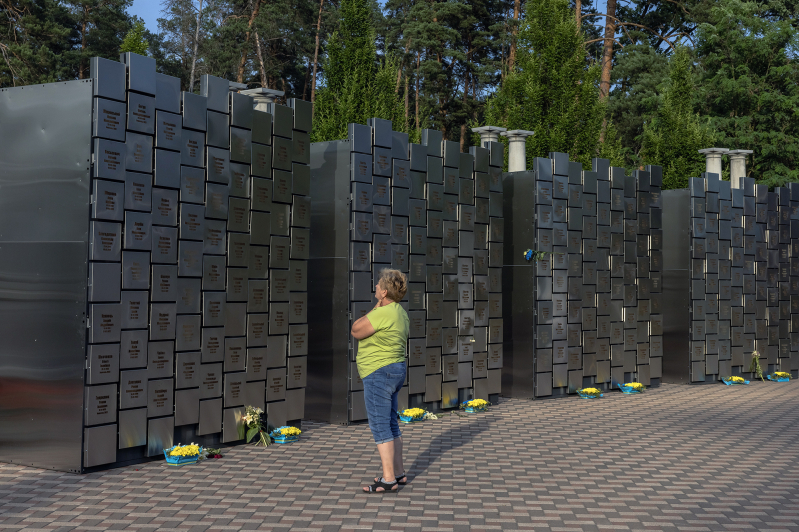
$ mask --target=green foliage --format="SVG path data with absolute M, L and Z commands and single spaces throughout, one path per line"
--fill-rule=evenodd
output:
M 697 150 L 713 146 L 714 134 L 706 124 L 702 123 L 693 108 L 693 96 L 695 88 L 692 78 L 692 60 L 689 49 L 679 46 L 669 61 L 669 83 L 663 94 L 656 116 L 644 124 L 641 158 L 642 164 L 662 165 L 663 169 L 663 190 L 688 187 L 688 177 L 698 177 L 705 169 L 705 157 Z
M 762 367 L 759 360 L 759 353 L 753 350 L 749 370 L 753 375 L 753 377 L 760 378 L 764 383 L 763 372 Z
M 403 109 L 395 89 L 397 70 L 397 61 L 389 56 L 378 60 L 375 40 L 376 36 L 372 12 L 366 0 L 343 0 L 340 7 L 341 19 L 340 27 L 329 40 L 325 65 L 324 85 L 319 89 L 315 103 L 312 141 L 322 141 L 346 138 L 348 123 L 365 123 L 368 118 L 376 117 L 392 120 L 395 130 L 401 130 L 403 125 Z
M 146 39 L 146 34 L 147 32 L 143 20 L 137 20 L 125 37 L 120 48 L 120 53 L 132 52 L 146 57 L 149 44 Z
M 795 61 L 799 37 L 793 25 L 796 21 L 775 19 L 766 16 L 768 6 L 740 0 L 719 0 L 711 11 L 711 23 L 700 25 L 696 52 L 705 73 L 696 93 L 696 101 L 702 114 L 710 117 L 710 122 L 718 133 L 718 145 L 734 149 L 752 149 L 754 163 L 749 167 L 750 173 L 760 183 L 772 187 L 799 180 L 799 64 Z
M 97 56 L 114 60 L 119 60 L 119 51 L 124 37 L 131 28 L 133 22 L 127 10 L 132 4 L 132 0 L 62 0 L 62 4 L 69 9 L 76 31 L 74 48 L 70 55 L 70 61 L 76 71 L 76 77 L 84 79 L 89 77 L 89 65 L 91 57 Z
M 609 113 L 618 132 L 619 141 L 624 153 L 624 163 L 615 165 L 630 168 L 637 167 L 640 163 L 639 157 L 643 135 L 644 123 L 657 113 L 661 92 L 668 84 L 668 55 L 646 44 L 628 45 L 615 54 L 616 63 L 612 71 L 612 90 L 608 101 Z
M 75 23 L 68 10 L 55 0 L 12 0 L 7 3 L 0 0 L 0 82 L 0 87 L 7 87 L 46 83 L 69 79 L 75 74 L 70 64 L 71 51 L 74 45 Z
M 588 167 L 592 158 L 597 156 L 600 134 L 606 114 L 606 108 L 599 98 L 600 67 L 596 62 L 587 67 L 582 35 L 577 29 L 573 11 L 569 10 L 567 0 L 528 0 L 526 16 L 519 34 L 519 55 L 516 69 L 508 75 L 501 87 L 488 101 L 485 114 L 485 123 L 513 129 L 533 130 L 535 134 L 526 141 L 528 161 L 536 157 L 546 156 L 550 152 L 565 152 Z

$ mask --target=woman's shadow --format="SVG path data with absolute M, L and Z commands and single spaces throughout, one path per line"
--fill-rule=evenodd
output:
M 409 475 L 408 482 L 419 477 L 433 464 L 446 453 L 469 443 L 478 435 L 488 430 L 495 418 L 494 414 L 483 414 L 477 419 L 465 424 L 459 424 L 442 434 L 431 439 L 426 449 L 421 452 L 407 470 Z

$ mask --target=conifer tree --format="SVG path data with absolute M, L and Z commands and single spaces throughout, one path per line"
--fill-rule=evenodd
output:
M 376 117 L 392 120 L 395 130 L 402 130 L 404 121 L 402 104 L 395 91 L 395 83 L 397 68 L 396 62 L 389 57 L 377 58 L 376 35 L 372 11 L 367 0 L 342 0 L 340 7 L 341 22 L 339 28 L 330 38 L 327 49 L 327 59 L 324 64 L 324 79 L 316 97 L 314 112 L 313 142 L 346 138 L 348 123 L 365 123 L 368 118 Z
M 532 130 L 536 133 L 526 142 L 528 162 L 535 157 L 545 157 L 552 151 L 569 153 L 572 160 L 581 161 L 585 167 L 590 167 L 590 159 L 601 154 L 610 156 L 616 165 L 615 149 L 600 150 L 599 139 L 606 115 L 606 107 L 599 97 L 600 66 L 594 62 L 587 65 L 583 34 L 578 31 L 573 11 L 569 9 L 568 0 L 528 0 L 525 18 L 520 29 L 515 69 L 505 78 L 501 89 L 487 102 L 484 123 L 514 129 Z M 605 141 L 609 147 L 617 145 L 613 128 L 608 128 Z
M 681 46 L 676 49 L 669 62 L 669 83 L 663 94 L 656 116 L 644 125 L 641 153 L 643 164 L 655 164 L 663 166 L 663 190 L 688 187 L 688 177 L 698 177 L 705 169 L 705 157 L 697 150 L 713 146 L 715 133 L 705 124 L 701 123 L 693 108 L 694 83 L 692 77 L 692 59 L 688 49 Z
M 120 47 L 120 53 L 131 52 L 135 53 L 139 55 L 146 56 L 149 45 L 146 39 L 146 29 L 143 20 L 137 20 L 125 37 Z
M 732 149 L 753 149 L 753 163 L 749 168 L 751 176 L 771 187 L 799 180 L 799 121 L 796 116 L 799 105 L 799 65 L 796 54 L 799 47 L 799 34 L 795 28 L 796 20 L 781 20 L 770 15 L 769 10 L 777 6 L 777 2 L 760 3 L 738 0 L 719 0 L 713 4 L 709 23 L 700 25 L 696 51 L 703 75 L 694 94 L 694 100 L 703 116 L 707 116 L 718 137 L 717 144 Z
M 76 31 L 75 23 L 67 9 L 56 0 L 0 0 L 0 81 L 0 87 L 10 87 L 53 82 L 72 78 L 74 74 L 70 64 L 71 51 L 74 45 L 73 36 Z

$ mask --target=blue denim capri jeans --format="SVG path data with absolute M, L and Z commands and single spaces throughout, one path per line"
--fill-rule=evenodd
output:
M 404 384 L 406 373 L 406 362 L 397 362 L 383 367 L 373 372 L 363 379 L 364 389 L 364 397 L 368 420 L 376 444 L 387 443 L 401 436 L 397 417 L 398 403 L 398 394 Z

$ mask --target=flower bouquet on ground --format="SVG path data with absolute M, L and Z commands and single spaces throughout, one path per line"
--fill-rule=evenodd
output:
M 295 427 L 284 426 L 274 429 L 270 434 L 271 438 L 277 443 L 284 444 L 298 441 L 301 433 L 301 430 Z
M 482 412 L 486 412 L 491 403 L 482 399 L 474 399 L 469 401 L 466 401 L 460 404 L 460 408 L 464 410 L 469 413 Z
M 221 453 L 221 448 L 206 448 L 201 451 L 200 456 L 200 460 L 211 459 L 216 459 L 224 457 Z
M 180 466 L 192 463 L 196 463 L 200 458 L 202 451 L 203 453 L 203 448 L 193 443 L 189 445 L 184 445 L 178 444 L 169 449 L 164 449 L 164 454 L 168 465 L 176 466 Z
M 406 409 L 398 413 L 400 422 L 408 424 L 423 421 L 428 418 L 427 416 L 428 412 L 423 409 L 419 408 L 409 408 L 411 409 Z
M 597 388 L 584 388 L 576 391 L 581 398 L 588 399 L 594 399 L 603 397 L 604 394 Z
M 258 439 L 253 444 L 257 446 L 267 446 L 272 443 L 270 436 L 266 430 L 262 417 L 264 413 L 262 409 L 250 406 L 246 406 L 245 411 L 245 415 L 242 419 L 243 425 L 243 430 L 246 431 L 246 440 L 249 444 L 257 435 Z
M 759 355 L 758 351 L 753 351 L 749 371 L 753 373 L 753 377 L 761 378 L 761 381 L 764 381 L 762 368 L 759 361 Z
M 634 382 L 630 382 L 632 383 L 619 384 L 619 387 L 624 394 L 635 394 L 642 393 L 645 391 L 645 387 L 642 383 Z
M 741 377 L 737 376 L 731 376 L 729 377 L 722 377 L 722 381 L 724 384 L 729 386 L 734 385 L 743 385 L 748 384 L 751 382 Z
M 771 374 L 767 376 L 768 379 L 775 382 L 787 382 L 791 380 L 791 375 L 787 372 L 778 371 Z

